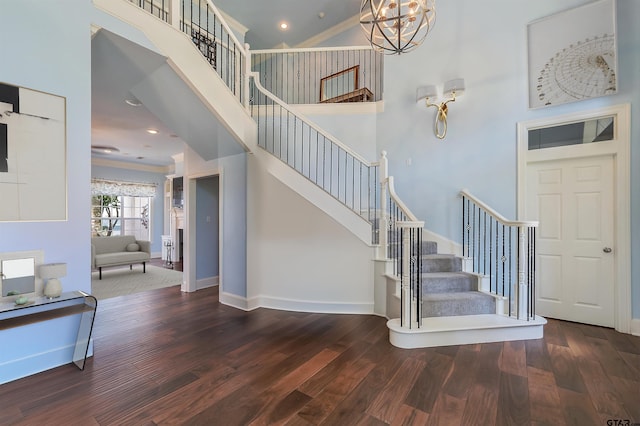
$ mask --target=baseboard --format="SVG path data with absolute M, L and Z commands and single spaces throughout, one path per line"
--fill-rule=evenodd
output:
M 19 359 L 11 360 L 0 364 L 0 385 L 32 375 L 55 368 L 72 363 L 75 346 L 75 344 L 70 344 L 44 352 L 34 354 Z M 93 356 L 93 339 L 91 339 L 88 352 L 87 357 Z
M 156 258 L 161 259 L 162 257 L 162 252 L 151 252 L 150 255 L 151 258 L 154 259 Z
M 225 305 L 233 307 L 245 311 L 249 311 L 256 308 L 249 308 L 248 300 L 244 297 L 224 292 L 219 292 L 219 302 Z
M 219 285 L 219 276 L 212 276 L 214 277 L 203 278 L 205 279 L 200 279 L 196 281 L 196 290 L 200 290 L 206 288 L 213 287 Z
M 321 313 L 350 314 L 374 314 L 374 302 L 358 303 L 330 302 L 324 302 L 290 299 L 262 296 L 258 296 L 250 301 L 250 306 L 255 304 L 260 307 L 289 311 Z
M 332 302 L 322 302 L 301 300 L 280 298 L 264 296 L 257 296 L 249 299 L 228 293 L 222 292 L 219 297 L 220 302 L 226 305 L 234 307 L 242 310 L 249 311 L 259 308 L 266 308 L 289 311 L 300 312 L 326 313 L 345 314 L 374 314 L 374 303 L 354 303 Z
M 635 336 L 640 336 L 640 319 L 634 319 L 631 319 L 630 326 L 630 333 Z

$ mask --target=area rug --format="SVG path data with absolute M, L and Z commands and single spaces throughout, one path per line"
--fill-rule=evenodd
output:
M 115 268 L 103 269 L 102 276 L 102 280 L 98 279 L 98 272 L 92 272 L 92 294 L 99 300 L 162 288 L 180 285 L 182 282 L 183 276 L 182 272 L 149 265 L 146 266 L 146 273 L 142 272 L 141 265 L 135 265 L 132 271 L 128 267 L 122 268 Z

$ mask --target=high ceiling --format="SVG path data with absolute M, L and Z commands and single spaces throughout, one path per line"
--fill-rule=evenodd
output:
M 295 47 L 312 37 L 337 25 L 352 17 L 356 16 L 359 12 L 361 0 L 268 0 L 213 0 L 216 7 L 233 18 L 248 29 L 245 40 L 254 49 L 268 49 L 283 46 Z M 285 22 L 289 25 L 285 31 L 280 28 L 281 22 Z
M 97 149 L 92 150 L 92 157 L 155 166 L 170 166 L 174 162 L 172 156 L 182 152 L 184 143 L 179 129 L 172 118 L 162 120 L 145 106 L 144 102 L 139 106 L 131 106 L 124 101 L 141 99 L 132 92 L 133 86 L 142 91 L 141 82 L 149 79 L 152 74 L 162 74 L 167 59 L 138 45 L 118 39 L 112 35 L 106 36 L 100 31 L 92 40 L 92 146 L 112 147 L 118 150 L 108 153 Z M 360 0 L 316 0 L 312 1 L 276 0 L 214 0 L 214 4 L 222 11 L 247 28 L 246 42 L 250 43 L 252 50 L 271 48 L 284 45 L 293 47 L 359 14 Z M 283 21 L 289 24 L 287 31 L 282 31 L 279 26 Z M 147 129 L 156 129 L 158 134 L 148 134 Z M 194 103 L 192 107 L 197 110 L 200 106 Z M 211 125 L 215 127 L 220 124 L 216 122 Z

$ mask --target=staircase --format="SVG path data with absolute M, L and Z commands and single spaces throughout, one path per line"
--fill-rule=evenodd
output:
M 403 348 L 418 348 L 517 340 L 540 339 L 543 335 L 543 327 L 546 322 L 542 317 L 536 317 L 528 321 L 519 321 L 504 314 L 504 307 L 507 302 L 506 298 L 480 290 L 482 279 L 479 275 L 463 271 L 464 258 L 448 254 L 438 254 L 435 243 L 424 241 L 423 246 L 428 249 L 422 257 L 422 272 L 420 281 L 422 292 L 422 323 L 420 328 L 410 329 L 401 326 L 400 319 L 391 319 L 387 324 L 390 330 L 390 341 L 395 346 Z M 398 294 L 396 304 L 402 303 Z
M 474 265 L 486 265 L 487 254 L 476 249 L 475 228 L 469 238 L 469 230 L 476 225 L 475 209 L 472 221 L 468 212 L 463 234 L 467 233 L 466 246 L 463 236 L 463 256 L 437 253 L 437 243 L 422 240 L 423 226 L 395 194 L 392 177 L 388 176 L 385 153 L 379 163 L 370 163 L 261 86 L 259 74 L 248 71 L 240 60 L 234 61 L 227 69 L 244 71 L 239 78 L 223 82 L 232 91 L 215 88 L 219 92 L 226 92 L 234 109 L 247 108 L 255 121 L 257 132 L 256 145 L 250 144 L 244 147 L 268 167 L 268 171 L 363 240 L 380 247 L 377 257 L 390 260 L 386 275 L 389 286 L 401 288 L 386 293 L 395 295 L 386 305 L 400 305 L 399 309 L 387 307 L 386 317 L 401 317 L 388 322 L 391 343 L 397 347 L 412 348 L 541 338 L 545 320 L 536 316 L 531 300 L 533 286 L 522 280 L 520 264 L 514 274 L 509 263 L 509 274 L 505 273 L 505 226 L 515 226 L 500 218 L 501 235 L 496 221 L 495 256 L 489 251 L 489 263 L 498 262 L 498 236 L 502 238 L 501 271 L 479 271 Z M 239 142 L 251 139 L 241 129 L 248 128 L 245 114 L 233 114 L 221 117 Z M 216 32 L 193 35 L 195 24 L 187 24 L 194 41 L 215 39 Z M 478 213 L 477 233 L 479 241 L 482 230 L 487 233 L 486 212 L 496 213 L 485 208 L 484 226 Z M 174 63 L 184 77 L 192 64 L 184 59 Z M 158 29 L 150 38 L 156 43 L 163 44 L 162 30 Z M 267 165 L 275 161 L 286 163 L 288 171 Z M 190 76 L 193 90 L 207 86 Z M 106 8 L 117 2 L 94 0 Z M 167 52 L 170 57 L 184 58 L 179 52 Z M 214 68 L 219 72 L 221 62 L 213 61 Z M 489 246 L 493 247 L 493 234 L 489 233 Z M 202 70 L 195 77 L 207 78 Z M 404 240 L 402 235 L 410 235 L 413 241 Z M 234 46 L 234 54 L 243 48 Z M 336 200 L 342 210 L 335 208 Z M 159 22 L 149 22 L 157 27 Z M 502 280 L 501 291 L 498 280 Z

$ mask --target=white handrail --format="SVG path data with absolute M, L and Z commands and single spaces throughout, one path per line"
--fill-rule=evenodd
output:
M 259 73 L 255 72 L 251 72 L 249 77 L 253 78 L 255 86 L 270 99 L 284 109 L 300 119 L 321 135 L 330 140 L 334 144 L 342 149 L 354 158 L 366 166 L 372 167 L 378 164 L 371 162 L 362 157 L 350 148 L 342 143 L 335 137 L 322 129 L 302 114 L 293 109 L 261 85 Z
M 390 198 L 394 201 L 407 217 L 408 221 L 416 222 L 420 222 L 414 214 L 410 210 L 401 200 L 398 196 L 395 191 L 394 182 L 394 177 L 390 175 L 387 179 L 388 187 Z
M 506 218 L 473 195 L 466 189 L 460 190 L 460 195 L 465 197 L 469 199 L 475 203 L 479 207 L 483 209 L 488 213 L 494 217 L 500 223 L 506 226 L 514 226 L 518 227 L 523 226 L 536 227 L 540 226 L 538 221 L 515 221 L 506 219 Z
M 227 32 L 230 36 L 233 42 L 237 45 L 240 52 L 246 59 L 248 54 L 244 48 L 244 44 L 237 39 L 235 35 L 226 22 L 223 15 L 217 8 L 213 3 L 212 0 L 206 0 L 207 3 L 218 17 L 222 26 Z

